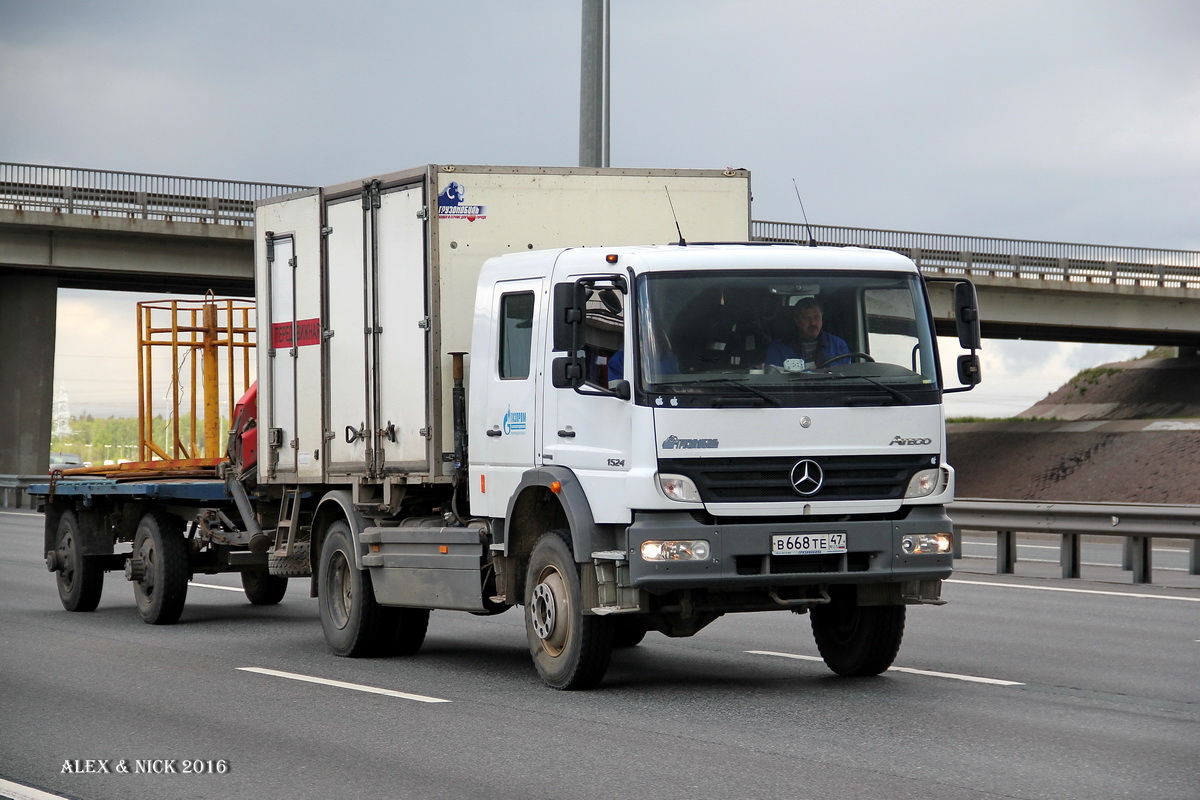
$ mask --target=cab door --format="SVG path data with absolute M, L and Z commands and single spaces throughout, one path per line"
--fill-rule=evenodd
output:
M 540 362 L 542 335 L 542 305 L 545 301 L 544 279 L 499 281 L 493 289 L 490 313 L 495 323 L 486 357 L 490 362 L 481 370 L 478 355 L 473 356 L 473 381 L 478 380 L 482 371 L 487 382 L 484 420 L 473 423 L 472 448 L 481 448 L 480 485 L 488 516 L 503 517 L 507 512 L 508 501 L 517 488 L 524 473 L 538 464 L 540 430 L 536 422 L 540 417 L 538 385 L 541 379 L 537 366 Z

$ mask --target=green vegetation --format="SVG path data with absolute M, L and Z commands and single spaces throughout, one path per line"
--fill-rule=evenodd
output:
M 77 454 L 85 462 L 96 465 L 111 461 L 138 460 L 138 419 L 134 417 L 118 417 L 96 418 L 86 414 L 80 417 L 72 417 L 70 421 L 71 434 L 51 436 L 51 452 Z M 158 416 L 153 419 L 152 439 L 162 447 L 169 441 L 168 419 Z M 190 414 L 180 418 L 180 439 L 186 445 L 190 444 L 192 420 Z M 228 430 L 229 420 L 222 418 L 220 430 L 222 434 L 221 449 L 224 450 L 224 432 Z M 198 431 L 198 438 L 202 438 L 202 431 Z

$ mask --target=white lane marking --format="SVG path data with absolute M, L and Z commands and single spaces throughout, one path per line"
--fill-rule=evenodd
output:
M 2 779 L 0 779 L 0 797 L 7 798 L 11 800 L 66 800 L 66 798 Z
M 1200 597 L 1192 597 L 1126 592 L 1109 591 L 1060 587 L 999 583 L 958 579 L 946 579 L 945 583 L 985 586 L 1003 588 L 1036 590 L 1109 596 L 1148 599 L 1172 600 L 1190 602 L 1200 602 Z
M 1020 682 L 981 677 L 900 667 L 892 667 L 887 671 L 893 671 L 912 674 L 951 679 L 963 681 L 1003 686 L 1019 686 L 1024 684 Z M 751 650 L 746 653 L 751 654 L 771 656 L 800 660 L 819 662 L 824 660 L 819 657 L 793 654 L 771 651 Z
M 242 592 L 245 590 L 240 587 L 234 587 L 217 585 L 193 582 L 189 582 L 189 586 L 200 588 L 212 589 L 236 592 Z
M 314 677 L 300 674 L 255 667 L 239 667 L 238 670 L 293 680 L 318 684 L 393 697 L 427 703 L 448 703 L 452 700 L 402 692 L 376 687 L 328 679 Z

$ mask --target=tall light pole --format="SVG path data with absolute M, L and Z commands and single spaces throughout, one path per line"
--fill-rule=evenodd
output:
M 579 165 L 587 167 L 608 167 L 610 158 L 610 84 L 609 80 L 610 28 L 610 0 L 582 0 L 581 86 L 580 105 L 580 138 Z

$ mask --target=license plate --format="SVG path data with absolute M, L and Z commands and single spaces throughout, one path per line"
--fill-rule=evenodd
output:
M 783 534 L 774 534 L 771 538 L 771 555 L 815 555 L 847 552 L 846 534 L 839 532 L 827 533 Z

